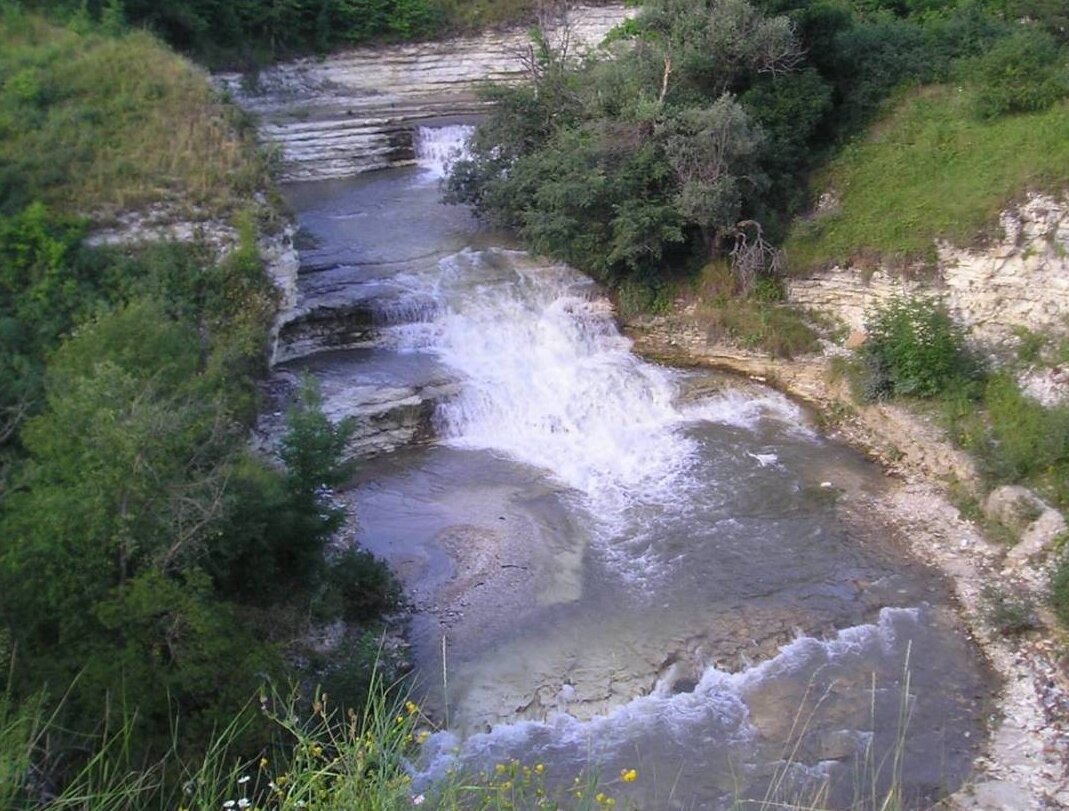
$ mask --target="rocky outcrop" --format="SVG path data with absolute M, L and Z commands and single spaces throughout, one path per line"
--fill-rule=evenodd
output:
M 353 426 L 353 433 L 346 447 L 346 459 L 360 459 L 397 450 L 403 447 L 428 443 L 436 438 L 434 416 L 439 404 L 455 396 L 459 390 L 459 383 L 443 377 L 400 385 L 383 386 L 376 383 L 332 387 L 328 381 L 322 388 L 324 413 L 334 424 L 349 418 Z M 267 406 L 261 413 L 254 432 L 254 445 L 269 453 L 274 453 L 280 439 L 285 433 L 286 412 L 293 402 L 300 383 L 301 369 L 283 368 L 276 371 L 264 390 Z
M 1065 533 L 1067 528 L 1065 519 L 1060 512 L 1049 505 L 1030 489 L 1016 485 L 1005 485 L 997 488 L 987 495 L 983 505 L 983 511 L 986 518 L 999 524 L 1008 530 L 1017 541 L 1007 554 L 1007 563 L 1018 567 L 1041 560 L 1052 548 L 1056 540 Z
M 911 279 L 909 275 L 883 268 L 872 271 L 839 266 L 790 282 L 790 301 L 837 318 L 853 330 L 863 329 L 865 311 L 895 295 L 932 292 L 944 297 L 950 309 L 979 343 L 995 348 L 1013 344 L 1016 329 L 1023 328 L 1039 332 L 1069 332 L 1069 197 L 1056 198 L 1045 195 L 1031 195 L 1024 203 L 1001 214 L 1001 237 L 988 246 L 969 250 L 939 242 L 937 270 Z
M 273 363 L 280 363 L 330 350 L 369 348 L 376 346 L 376 310 L 366 302 L 357 300 L 346 306 L 319 306 L 303 309 L 299 312 L 290 311 L 279 329 L 273 357 Z
M 242 107 L 260 115 L 262 138 L 280 147 L 285 181 L 342 177 L 374 169 L 407 164 L 414 160 L 412 128 L 422 120 L 478 114 L 485 110 L 486 102 L 478 97 L 477 90 L 488 82 L 508 83 L 524 79 L 532 52 L 526 29 L 520 28 L 445 41 L 358 49 L 319 59 L 305 59 L 273 67 L 256 75 L 219 74 L 216 82 L 235 98 Z M 635 11 L 620 4 L 575 7 L 569 14 L 566 27 L 559 24 L 548 30 L 551 43 L 568 36 L 572 54 L 597 46 L 612 28 Z

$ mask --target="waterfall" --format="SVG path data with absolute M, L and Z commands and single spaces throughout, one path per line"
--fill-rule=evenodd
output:
M 611 522 L 637 503 L 666 505 L 686 497 L 686 474 L 697 445 L 680 428 L 698 418 L 752 426 L 771 408 L 786 409 L 788 418 L 798 418 L 792 407 L 773 393 L 766 398 L 714 398 L 697 407 L 678 407 L 679 373 L 638 359 L 631 351 L 631 342 L 617 331 L 609 303 L 588 280 L 564 266 L 549 266 L 517 251 L 466 251 L 443 260 L 437 285 L 442 308 L 431 331 L 407 332 L 412 349 L 430 349 L 457 372 L 463 384 L 460 395 L 439 407 L 436 419 L 441 437 L 454 446 L 494 450 L 549 472 L 560 482 L 586 496 L 595 516 Z
M 474 127 L 469 125 L 450 125 L 439 127 L 422 126 L 415 131 L 414 146 L 418 164 L 437 180 L 447 175 L 452 164 L 457 160 L 469 157 L 466 144 L 474 131 Z

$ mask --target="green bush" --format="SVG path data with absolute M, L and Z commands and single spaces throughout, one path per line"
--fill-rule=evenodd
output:
M 1023 394 L 1013 379 L 1005 375 L 996 375 L 989 380 L 984 391 L 984 405 L 989 417 L 990 439 L 981 454 L 989 473 L 1000 480 L 1018 481 L 1047 475 L 1069 463 L 1069 407 L 1048 408 Z
M 984 619 L 991 627 L 1004 636 L 1018 635 L 1033 630 L 1039 626 L 1033 602 L 1027 594 L 1009 594 L 989 584 L 982 592 L 984 603 Z
M 1062 623 L 1069 627 L 1069 555 L 1063 554 L 1061 561 L 1055 569 L 1050 583 L 1050 598 L 1053 609 Z
M 366 550 L 354 548 L 348 548 L 330 563 L 326 575 L 325 586 L 316 603 L 319 613 L 335 617 L 340 616 L 349 622 L 366 622 L 375 620 L 383 615 L 397 610 L 404 605 L 404 597 L 401 585 L 385 563 Z
M 869 313 L 866 318 L 867 339 L 861 350 L 863 370 L 860 395 L 865 401 L 881 400 L 899 396 L 932 397 L 979 377 L 979 364 L 965 347 L 963 331 L 951 318 L 944 305 L 933 299 L 896 297 L 879 309 Z
M 1012 35 L 996 42 L 986 54 L 966 63 L 963 73 L 973 81 L 975 88 L 975 110 L 981 118 L 992 118 L 1007 114 L 1043 111 L 1069 94 L 1069 70 L 1066 66 L 1066 54 L 1050 34 L 1036 29 L 1022 28 Z

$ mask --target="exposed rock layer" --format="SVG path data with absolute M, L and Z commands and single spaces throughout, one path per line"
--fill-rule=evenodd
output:
M 347 176 L 369 170 L 413 163 L 412 128 L 422 120 L 478 114 L 486 110 L 486 102 L 478 97 L 477 89 L 489 82 L 508 83 L 524 79 L 532 57 L 531 42 L 525 29 L 519 28 L 444 41 L 357 49 L 320 59 L 305 59 L 273 67 L 254 77 L 221 73 L 216 79 L 244 108 L 260 115 L 263 139 L 280 146 L 284 180 L 305 180 Z M 619 3 L 599 6 L 578 6 L 569 13 L 566 29 L 559 24 L 549 30 L 549 42 L 558 43 L 567 35 L 573 54 L 596 47 L 613 27 L 635 11 Z
M 944 296 L 952 313 L 962 321 L 976 340 L 993 348 L 1013 343 L 1015 330 L 1067 332 L 1069 323 L 1069 199 L 1033 194 L 1021 205 L 1003 212 L 1000 218 L 1001 237 L 981 248 L 961 249 L 946 243 L 937 244 L 938 260 L 935 271 L 904 273 L 881 268 L 872 271 L 839 266 L 790 282 L 790 301 L 835 317 L 855 331 L 863 328 L 865 311 L 895 295 L 933 292 Z

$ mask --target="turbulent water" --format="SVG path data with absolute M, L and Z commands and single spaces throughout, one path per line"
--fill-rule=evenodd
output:
M 798 408 L 771 390 L 647 363 L 632 354 L 600 289 L 575 271 L 514 250 L 506 237 L 437 202 L 438 180 L 462 149 L 463 127 L 420 132 L 422 166 L 345 181 L 295 185 L 287 191 L 307 236 L 301 287 L 306 307 L 369 299 L 375 311 L 373 337 L 354 349 L 322 352 L 288 365 L 319 376 L 330 413 L 363 413 L 394 391 L 398 410 L 429 407 L 435 441 L 368 459 L 346 496 L 359 520 L 359 541 L 388 559 L 407 584 L 419 610 L 410 630 L 425 704 L 449 727 L 430 739 L 413 772 L 424 782 L 459 764 L 477 770 L 507 759 L 544 763 L 552 784 L 591 769 L 607 776 L 613 796 L 630 796 L 644 808 L 723 808 L 736 796 L 792 795 L 831 780 L 833 800 L 845 806 L 881 763 L 880 784 L 889 780 L 888 758 L 904 729 L 908 796 L 931 799 L 963 779 L 981 735 L 986 675 L 956 623 L 941 581 L 902 555 L 887 533 L 864 514 L 864 503 L 886 486 L 879 474 L 853 452 L 821 439 Z M 641 779 L 625 784 L 612 778 L 622 768 L 637 768 Z

